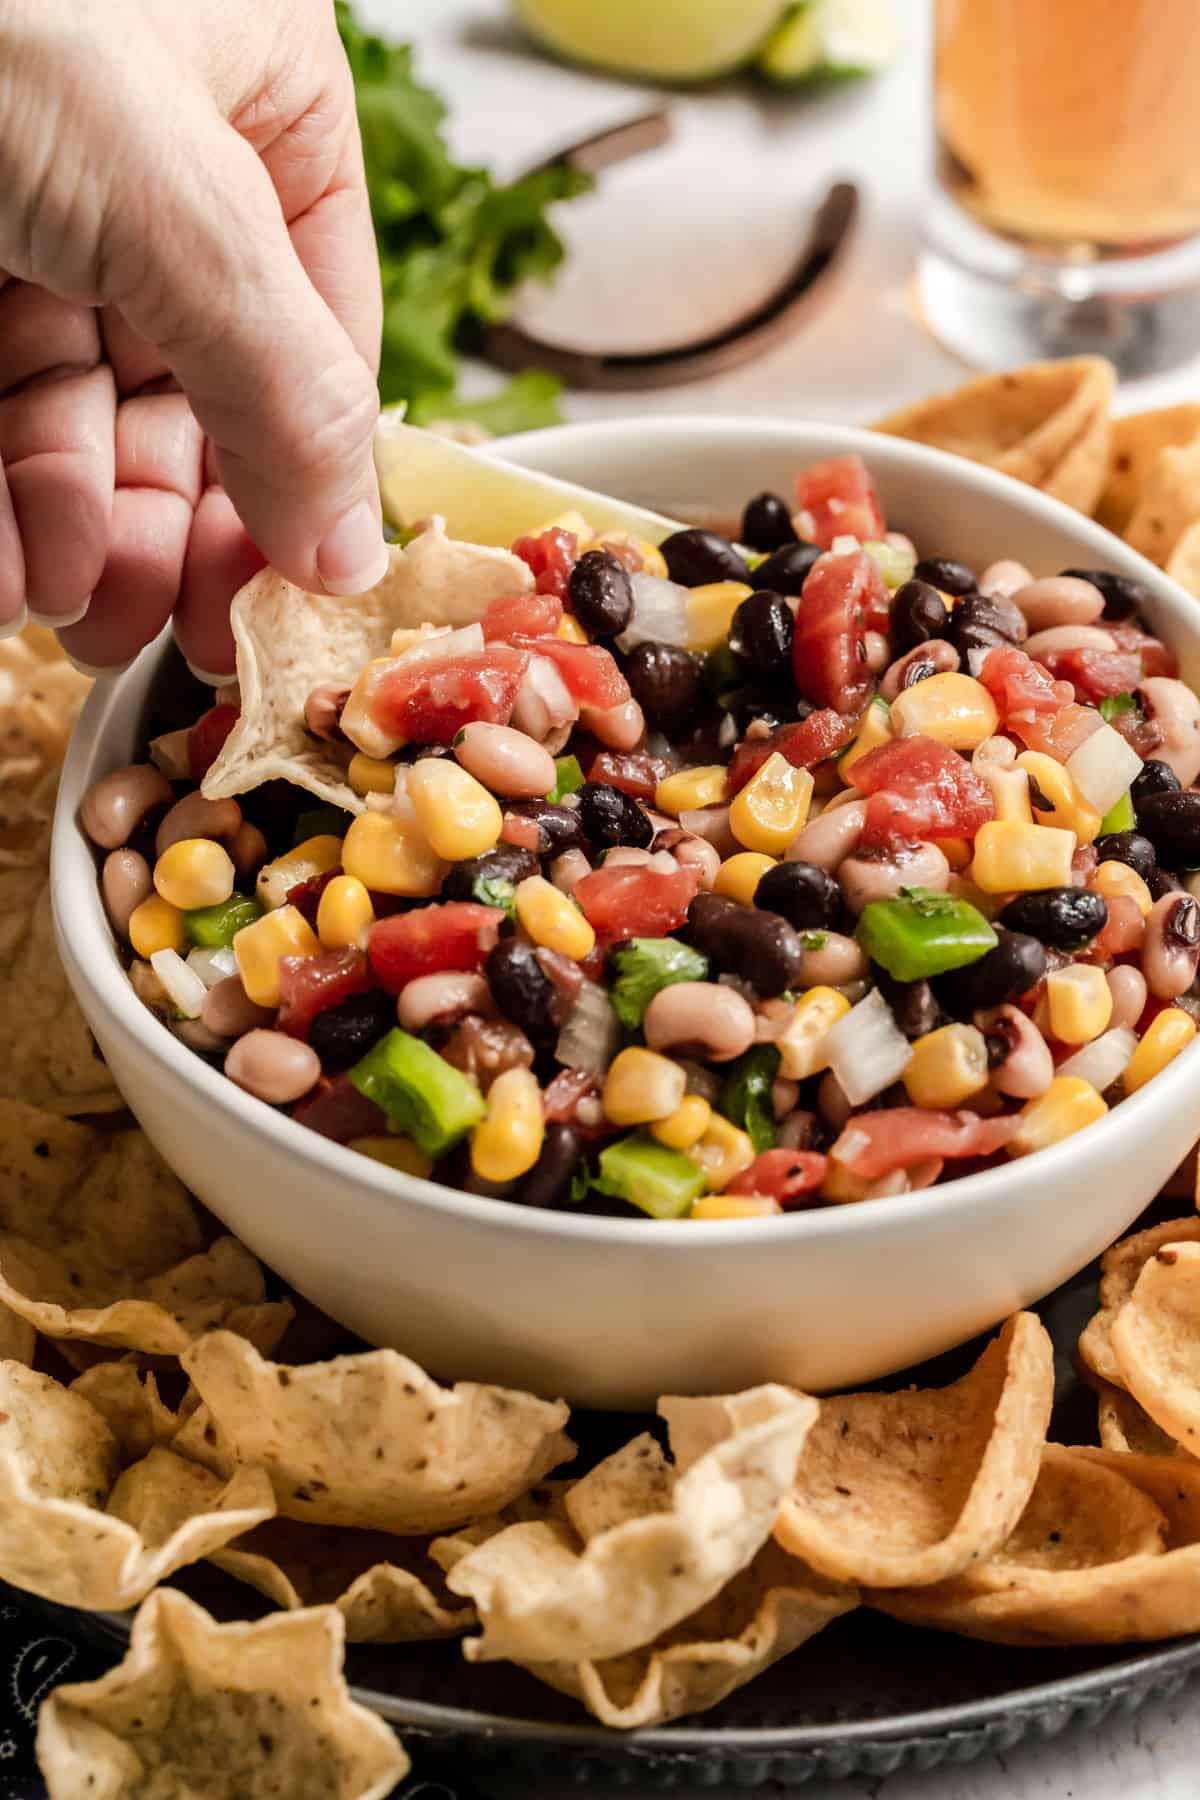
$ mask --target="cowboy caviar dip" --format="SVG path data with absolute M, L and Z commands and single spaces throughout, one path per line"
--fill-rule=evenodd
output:
M 404 1171 L 523 1203 L 684 1219 L 738 1218 L 906 1192 L 1058 1142 L 1145 1083 L 1197 1035 L 1200 946 L 1200 704 L 1141 620 L 1139 584 L 1098 569 L 1037 578 L 1014 560 L 974 571 L 889 532 L 865 464 L 847 456 L 801 472 L 794 507 L 773 493 L 751 499 L 734 542 L 705 529 L 680 529 L 656 547 L 564 517 L 501 551 L 449 541 L 437 520 L 393 558 L 393 576 L 357 601 L 307 597 L 266 570 L 234 602 L 240 676 L 193 725 L 152 741 L 147 762 L 106 776 L 85 797 L 82 823 L 102 854 L 102 892 L 138 993 L 173 1032 L 249 1092 L 323 1134 Z

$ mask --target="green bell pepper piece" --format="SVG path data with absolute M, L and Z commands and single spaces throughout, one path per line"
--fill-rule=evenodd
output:
M 454 1067 L 422 1040 L 396 1027 L 370 1049 L 348 1073 L 351 1083 L 386 1114 L 391 1125 L 417 1143 L 432 1158 L 444 1154 L 486 1115 L 486 1104 L 476 1082 Z
M 1136 825 L 1136 818 L 1131 796 L 1131 792 L 1127 790 L 1114 804 L 1104 816 L 1099 827 L 1098 837 L 1117 832 L 1132 831 Z
M 675 1219 L 683 1217 L 708 1184 L 706 1173 L 690 1158 L 641 1133 L 634 1133 L 607 1146 L 600 1154 L 597 1173 L 591 1185 L 602 1194 L 621 1199 L 657 1219 Z
M 259 918 L 263 910 L 257 899 L 234 893 L 226 902 L 189 910 L 184 913 L 184 928 L 190 942 L 199 948 L 214 949 L 230 946 L 239 931 Z
M 581 788 L 584 784 L 585 776 L 576 755 L 566 755 L 555 759 L 556 777 L 555 785 L 545 797 L 550 804 L 560 804 L 565 797 Z
M 860 916 L 856 936 L 865 953 L 897 980 L 910 983 L 956 969 L 976 960 L 997 945 L 997 935 L 984 916 L 967 902 L 945 893 L 912 887 L 893 900 L 869 903 Z

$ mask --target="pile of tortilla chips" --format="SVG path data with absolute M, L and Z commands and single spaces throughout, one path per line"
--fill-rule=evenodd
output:
M 358 1349 L 302 1301 L 282 1295 L 251 1255 L 196 1206 L 139 1133 L 78 1122 L 122 1104 L 66 988 L 50 936 L 45 864 L 56 767 L 86 687 L 39 632 L 0 646 L 0 1035 L 0 1578 L 69 1606 L 138 1610 L 126 1659 L 101 1681 L 58 1688 L 42 1706 L 37 1751 L 52 1797 L 214 1794 L 383 1800 L 409 1765 L 391 1729 L 349 1697 L 343 1645 L 461 1638 L 467 1662 L 508 1659 L 617 1729 L 653 1725 L 710 1707 L 860 1605 L 970 1636 L 1028 1645 L 1146 1640 L 1200 1629 L 1200 1214 L 1141 1231 L 1110 1250 L 1078 1360 L 1098 1399 L 1098 1448 L 1048 1444 L 1054 1356 L 1034 1315 L 1011 1318 L 964 1377 L 947 1387 L 812 1398 L 773 1384 L 732 1396 L 662 1399 L 664 1437 L 646 1432 L 579 1474 L 565 1404 L 480 1384 L 444 1388 L 396 1351 Z M 1200 405 L 1111 421 L 1112 371 L 1090 358 L 983 378 L 882 422 L 880 428 L 953 449 L 1029 481 L 1095 515 L 1200 594 Z M 278 1609 L 252 1623 L 219 1623 L 167 1581 L 202 1560 Z

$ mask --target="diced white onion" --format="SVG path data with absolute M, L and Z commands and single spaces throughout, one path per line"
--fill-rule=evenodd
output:
M 638 571 L 631 577 L 635 607 L 630 623 L 614 641 L 621 652 L 628 652 L 641 642 L 656 642 L 687 647 L 687 589 L 668 580 Z
M 839 534 L 832 540 L 831 553 L 837 555 L 858 551 L 863 547 L 860 540 L 855 534 Z
M 987 660 L 995 646 L 991 645 L 968 647 L 967 656 L 969 674 L 978 680 L 984 664 Z
M 1083 1047 L 1056 1068 L 1055 1076 L 1075 1076 L 1086 1080 L 1101 1093 L 1119 1079 L 1132 1057 L 1138 1042 L 1135 1032 L 1127 1027 L 1117 1027 L 1109 1030 Z
M 485 644 L 482 625 L 477 622 L 457 629 L 433 628 L 426 635 L 402 647 L 395 659 L 405 664 L 438 662 L 462 656 L 482 654 Z
M 191 968 L 177 952 L 171 949 L 164 949 L 151 954 L 150 964 L 172 1004 L 184 1018 L 197 1018 L 201 1012 L 208 989 L 198 973 Z
M 224 946 L 217 948 L 193 948 L 186 960 L 187 967 L 196 973 L 207 989 L 212 987 L 222 980 L 237 973 L 238 967 L 232 947 Z
M 517 689 L 510 724 L 540 743 L 544 743 L 556 732 L 571 725 L 578 716 L 579 708 L 566 686 L 555 663 L 549 657 L 534 655 Z
M 1103 722 L 1074 752 L 1066 763 L 1067 772 L 1087 802 L 1103 815 L 1108 812 L 1128 789 L 1142 768 L 1142 760 L 1125 738 L 1109 724 Z
M 605 990 L 596 983 L 585 980 L 568 1018 L 559 1035 L 555 1049 L 556 1059 L 566 1067 L 584 1069 L 599 1075 L 606 1069 L 616 1053 L 620 1038 L 619 1025 Z
M 892 1011 L 878 989 L 874 989 L 832 1027 L 826 1040 L 830 1067 L 852 1105 L 860 1106 L 883 1091 L 901 1076 L 912 1057 L 912 1047 L 896 1025 Z
M 171 781 L 189 780 L 191 771 L 188 744 L 190 729 L 183 728 L 159 736 L 150 741 L 149 750 L 151 761 Z

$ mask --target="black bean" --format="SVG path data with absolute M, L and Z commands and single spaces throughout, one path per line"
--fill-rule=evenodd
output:
M 1103 617 L 1111 621 L 1121 621 L 1131 617 L 1152 603 L 1150 594 L 1143 584 L 1133 579 L 1104 570 L 1072 568 L 1063 570 L 1062 574 L 1088 581 L 1100 590 L 1105 600 Z
M 777 913 L 799 932 L 832 929 L 841 912 L 841 891 L 836 880 L 824 869 L 801 860 L 790 860 L 777 863 L 762 876 L 755 891 L 754 903 L 757 908 Z
M 1176 789 L 1153 793 L 1135 802 L 1139 830 L 1150 840 L 1160 861 L 1172 868 L 1192 869 L 1200 866 L 1200 791 Z
M 1095 840 L 1095 847 L 1100 861 L 1117 861 L 1130 867 L 1145 880 L 1149 880 L 1156 864 L 1154 847 L 1146 836 L 1131 830 L 1107 834 Z
M 798 983 L 803 953 L 800 937 L 780 914 L 744 906 L 724 896 L 701 891 L 691 903 L 688 914 L 688 935 L 695 946 L 706 954 L 719 970 L 735 973 L 765 998 L 775 996 Z
M 627 627 L 633 614 L 634 598 L 629 571 L 611 551 L 598 549 L 585 552 L 575 564 L 568 581 L 568 600 L 571 611 L 591 637 L 603 639 L 616 636 Z
M 977 586 L 977 577 L 971 569 L 956 560 L 941 558 L 925 558 L 916 563 L 914 571 L 916 577 L 949 594 L 959 596 L 971 593 Z
M 499 940 L 488 955 L 485 972 L 495 1005 L 539 1048 L 548 1048 L 556 1041 L 563 1017 L 562 1003 L 557 989 L 541 967 L 534 946 L 512 937 Z
M 898 588 L 892 603 L 890 636 L 892 653 L 897 656 L 925 641 L 946 635 L 948 623 L 947 609 L 938 592 L 924 581 L 912 580 Z
M 568 1198 L 572 1179 L 581 1161 L 583 1150 L 581 1139 L 573 1127 L 563 1122 L 552 1122 L 546 1126 L 541 1153 L 536 1164 L 520 1181 L 514 1193 L 514 1198 L 530 1207 L 547 1208 L 561 1206 Z
M 654 828 L 646 812 L 636 799 L 611 784 L 588 781 L 578 790 L 579 814 L 585 834 L 594 846 L 606 848 L 623 845 L 646 849 L 653 840 Z
M 982 957 L 958 970 L 936 978 L 932 985 L 941 1004 L 953 1017 L 968 1018 L 976 1009 L 989 1008 L 1017 998 L 1036 985 L 1046 971 L 1048 956 L 1044 945 L 1033 936 L 996 926 L 998 944 Z
M 777 681 L 791 674 L 791 650 L 794 631 L 794 616 L 785 599 L 779 594 L 770 590 L 759 590 L 742 602 L 734 614 L 729 635 L 729 647 L 758 674 Z
M 308 1042 L 320 1058 L 324 1072 L 343 1070 L 356 1062 L 395 1025 L 395 1000 L 378 989 L 361 994 L 353 995 L 336 1006 L 318 1012 L 310 1025 Z
M 904 1036 L 910 1040 L 920 1037 L 937 1028 L 942 1019 L 942 1010 L 929 980 L 919 980 L 905 983 L 897 980 L 879 965 L 871 964 L 872 978 L 893 1013 L 898 1027 Z
M 529 876 L 541 873 L 539 859 L 531 850 L 501 843 L 492 850 L 478 857 L 463 860 L 452 865 L 443 884 L 441 897 L 446 900 L 470 901 L 476 898 L 476 883 L 486 880 L 506 880 L 515 885 Z
M 748 685 L 743 687 L 723 692 L 721 698 L 722 707 L 734 720 L 739 738 L 743 736 L 753 720 L 762 720 L 771 732 L 783 724 L 800 721 L 815 709 L 795 692 L 788 693 L 782 688 Z
M 1145 800 L 1154 795 L 1179 792 L 1183 785 L 1171 765 L 1154 758 L 1145 759 L 1141 769 L 1131 785 L 1131 798 L 1136 812 Z
M 534 820 L 539 830 L 539 855 L 557 855 L 570 848 L 584 848 L 585 836 L 578 810 L 539 800 L 510 801 L 505 810 L 517 816 Z
M 1092 939 L 1106 926 L 1109 910 L 1103 896 L 1081 887 L 1064 886 L 1023 893 L 1008 903 L 999 914 L 999 922 L 1009 930 L 1029 934 L 1045 944 L 1067 951 L 1073 951 Z
M 781 548 L 768 557 L 746 578 L 756 590 L 772 590 L 791 597 L 800 594 L 809 571 L 822 552 L 819 546 L 801 540 Z
M 746 563 L 727 539 L 714 532 L 698 528 L 689 528 L 670 535 L 658 546 L 666 562 L 670 578 L 681 586 L 692 587 L 728 580 L 746 583 L 750 582 L 750 572 Z
M 971 649 L 989 649 L 999 645 L 1015 645 L 1027 637 L 1027 626 L 1023 615 L 1012 601 L 1002 597 L 971 594 L 962 599 L 952 612 L 946 635 L 965 662 Z
M 1158 900 L 1168 893 L 1185 891 L 1182 881 L 1176 876 L 1163 868 L 1156 866 L 1152 873 L 1147 879 L 1147 884 L 1153 899 Z
M 705 691 L 700 660 L 690 652 L 678 646 L 649 642 L 637 645 L 625 659 L 624 672 L 633 695 L 641 707 L 648 723 L 671 738 L 679 738 L 691 729 L 704 705 Z
M 762 491 L 748 502 L 743 513 L 740 537 L 742 542 L 757 551 L 769 553 L 797 540 L 787 503 L 778 495 L 769 491 Z
M 397 763 L 410 764 L 428 758 L 441 758 L 452 757 L 454 753 L 450 745 L 442 743 L 410 743 L 403 746 L 396 753 L 394 759 Z

